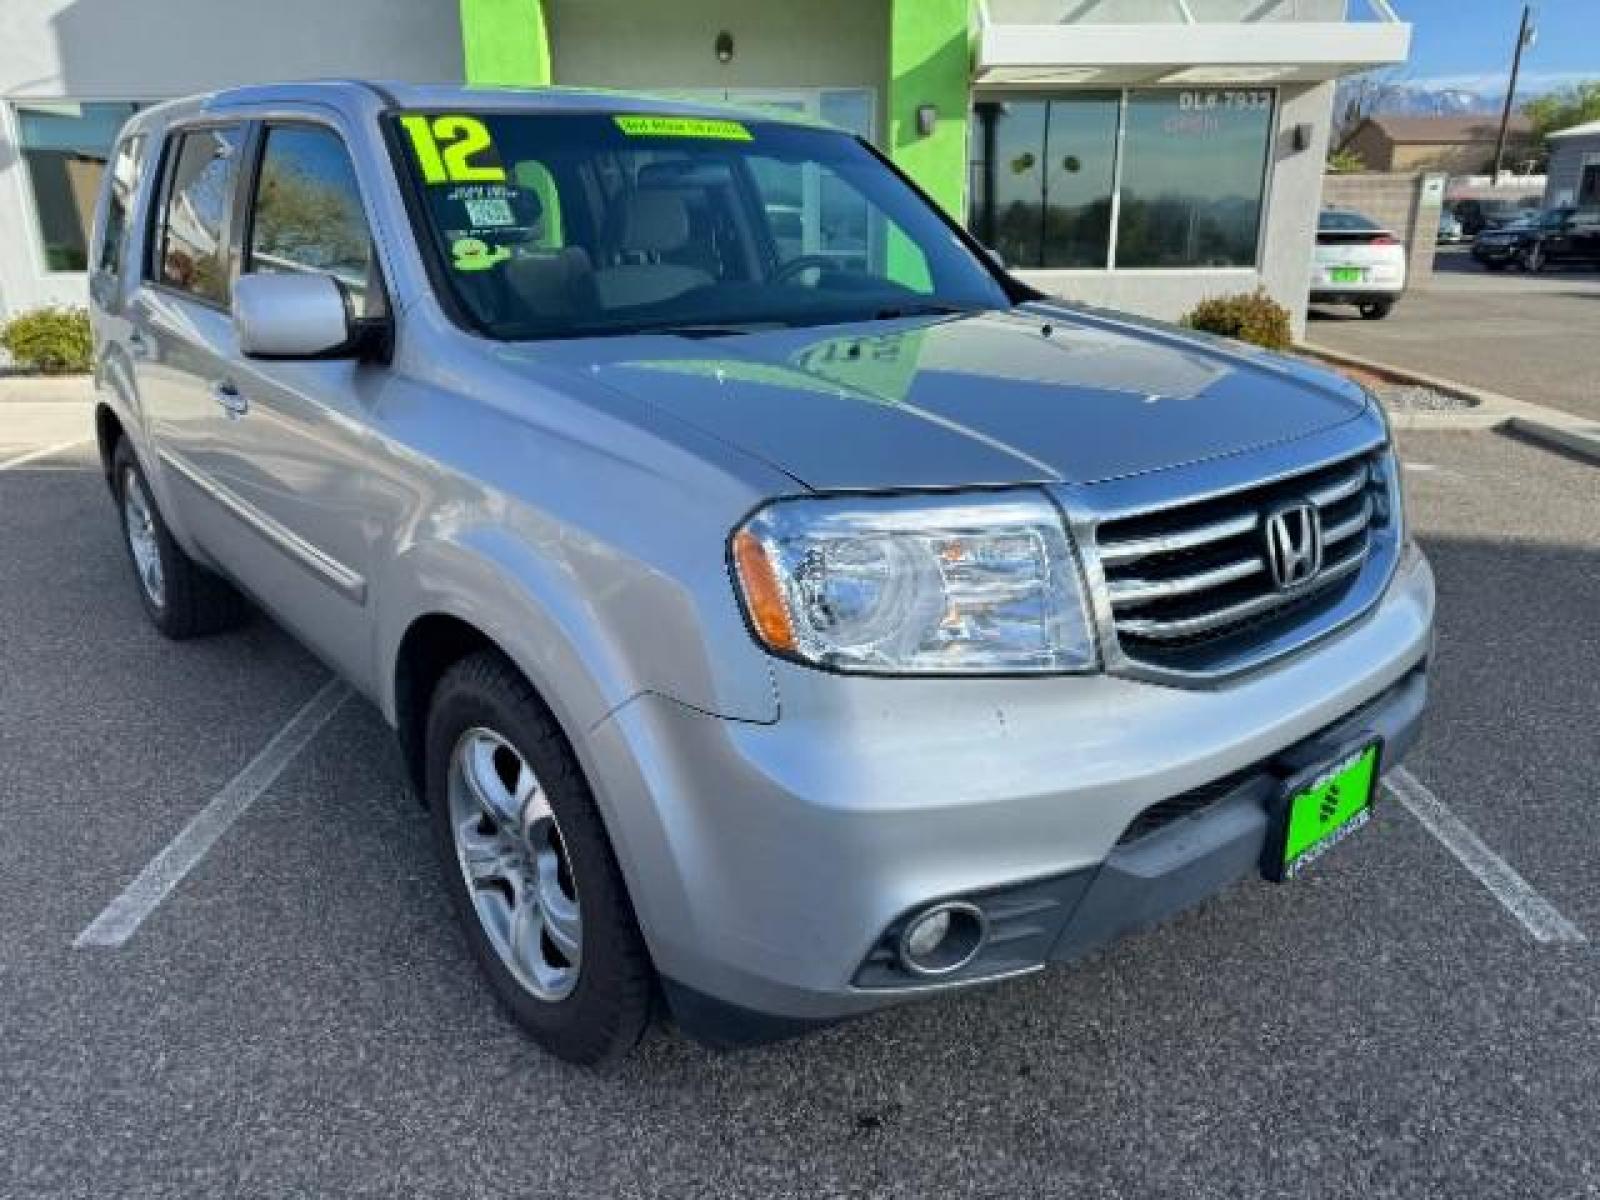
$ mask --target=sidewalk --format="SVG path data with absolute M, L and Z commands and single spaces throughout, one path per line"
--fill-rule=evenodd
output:
M 47 447 L 55 447 L 93 438 L 92 417 L 93 389 L 88 376 L 44 377 L 0 376 L 0 463 L 8 462 L 20 455 Z

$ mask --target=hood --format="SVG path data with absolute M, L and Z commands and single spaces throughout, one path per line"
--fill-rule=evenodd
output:
M 701 337 L 648 334 L 521 345 L 504 355 L 539 376 L 570 371 L 660 409 L 820 490 L 974 486 L 1060 481 L 1091 484 L 1306 437 L 1360 415 L 1367 401 L 1359 388 L 1338 376 L 1242 346 L 1120 317 L 1034 306 L 1012 312 Z

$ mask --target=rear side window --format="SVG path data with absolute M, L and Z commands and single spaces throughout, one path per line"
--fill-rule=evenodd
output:
M 122 253 L 131 211 L 142 170 L 145 141 L 145 135 L 135 134 L 123 139 L 114 154 L 108 176 L 108 192 L 103 229 L 96 269 L 114 277 L 119 273 Z
M 227 251 L 225 241 L 226 219 L 232 200 L 242 136 L 239 126 L 205 128 L 180 134 L 171 152 L 165 206 L 161 216 L 158 262 L 160 282 L 218 305 L 226 305 L 230 298 Z
M 277 126 L 267 132 L 250 217 L 246 271 L 268 273 L 327 273 L 344 285 L 355 318 L 375 315 L 382 309 L 381 289 L 375 270 L 372 238 L 364 213 L 354 168 L 342 140 L 332 131 L 308 126 Z

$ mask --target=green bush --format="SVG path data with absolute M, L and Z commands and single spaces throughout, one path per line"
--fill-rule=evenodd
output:
M 87 311 L 81 308 L 43 308 L 21 314 L 0 328 L 0 344 L 16 363 L 23 368 L 49 373 L 87 372 L 91 365 L 91 335 Z
M 1187 327 L 1237 339 L 1273 350 L 1287 350 L 1292 344 L 1290 312 L 1272 299 L 1263 288 L 1259 288 L 1254 292 L 1206 298 L 1181 319 L 1181 324 Z

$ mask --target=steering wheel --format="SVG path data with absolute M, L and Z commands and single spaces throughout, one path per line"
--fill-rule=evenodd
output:
M 796 257 L 778 266 L 768 281 L 775 284 L 789 282 L 792 277 L 807 269 L 815 269 L 823 271 L 835 268 L 837 264 L 836 260 L 830 256 L 821 254 L 809 254 Z

